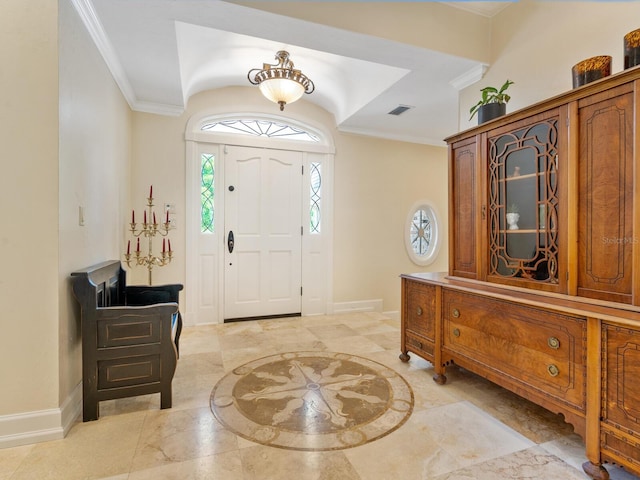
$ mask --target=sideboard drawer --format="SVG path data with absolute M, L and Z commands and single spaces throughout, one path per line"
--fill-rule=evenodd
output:
M 586 323 L 585 319 L 490 298 L 453 291 L 445 291 L 443 305 L 443 345 L 454 357 L 459 356 L 483 369 L 506 375 L 513 381 L 518 382 L 581 410 L 585 410 L 585 388 L 586 372 L 585 363 Z
M 405 292 L 406 298 L 403 303 L 405 310 L 406 330 L 412 332 L 433 342 L 435 337 L 435 303 L 436 287 L 416 282 L 405 280 Z
M 433 359 L 434 351 L 434 343 L 426 341 L 422 338 L 418 336 L 414 335 L 410 333 L 406 333 L 405 336 L 406 341 L 406 345 L 409 350 L 413 351 L 422 357 L 430 361 L 434 360 Z

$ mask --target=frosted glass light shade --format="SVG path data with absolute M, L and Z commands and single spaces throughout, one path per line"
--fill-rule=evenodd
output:
M 259 85 L 259 88 L 262 94 L 268 99 L 275 103 L 282 103 L 287 104 L 292 103 L 301 98 L 305 91 L 305 88 L 299 83 L 293 80 L 282 78 L 273 78 L 262 81 Z

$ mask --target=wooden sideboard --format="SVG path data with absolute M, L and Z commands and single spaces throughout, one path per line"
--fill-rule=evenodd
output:
M 449 137 L 449 271 L 445 273 L 402 275 L 402 361 L 409 361 L 409 351 L 433 363 L 435 370 L 434 381 L 444 384 L 447 365 L 458 364 L 556 413 L 560 413 L 585 440 L 587 461 L 582 467 L 593 479 L 606 480 L 609 476 L 602 463 L 612 462 L 640 475 L 640 311 L 640 94 L 640 68 L 636 67 Z

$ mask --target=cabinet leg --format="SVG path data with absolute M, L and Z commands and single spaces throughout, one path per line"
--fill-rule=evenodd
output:
M 410 360 L 410 357 L 407 352 L 402 352 L 399 356 L 399 358 L 401 361 L 406 363 L 407 362 Z
M 595 480 L 609 480 L 609 474 L 607 470 L 601 465 L 597 465 L 588 461 L 584 463 L 583 462 L 582 467 L 585 473 Z
M 434 381 L 435 382 L 440 385 L 444 385 L 445 384 L 447 379 L 445 375 L 440 373 L 437 373 L 432 377 Z

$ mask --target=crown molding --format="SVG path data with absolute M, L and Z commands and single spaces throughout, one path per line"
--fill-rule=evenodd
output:
M 74 7 L 81 19 L 106 64 L 114 79 L 130 107 L 133 109 L 137 102 L 134 91 L 132 87 L 105 31 L 90 0 L 71 0 Z
M 185 111 L 184 107 L 177 105 L 162 104 L 158 103 L 139 101 L 137 101 L 133 104 L 132 109 L 139 112 L 156 114 L 160 115 L 171 116 L 177 116 L 181 115 Z
M 477 65 L 463 74 L 455 78 L 449 82 L 455 89 L 459 91 L 475 83 L 483 78 L 490 65 L 482 63 Z
M 388 140 L 419 144 L 429 145 L 433 146 L 446 147 L 447 144 L 441 139 L 433 139 L 431 138 L 403 135 L 388 134 L 388 133 L 370 130 L 338 126 L 338 131 L 343 133 L 359 135 L 371 137 Z

